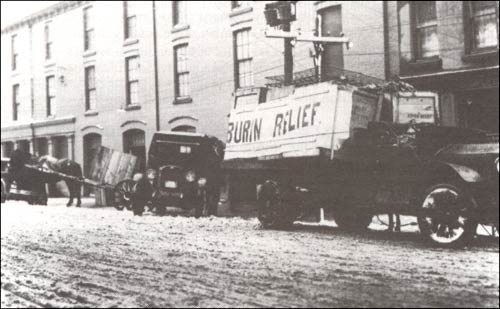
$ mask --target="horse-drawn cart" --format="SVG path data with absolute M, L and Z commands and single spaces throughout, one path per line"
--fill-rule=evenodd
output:
M 2 203 L 8 199 L 24 200 L 32 204 L 47 205 L 47 199 L 46 184 L 65 181 L 70 191 L 70 200 L 68 207 L 72 202 L 74 196 L 79 200 L 81 186 L 92 188 L 96 199 L 96 205 L 115 205 L 119 210 L 128 204 L 127 188 L 123 185 L 133 182 L 131 178 L 134 171 L 137 158 L 132 155 L 123 153 L 101 146 L 93 159 L 88 177 L 82 177 L 80 165 L 68 159 L 54 160 L 64 162 L 63 166 L 72 164 L 76 166 L 77 173 L 67 169 L 61 169 L 56 165 L 51 165 L 41 158 L 36 158 L 27 153 L 16 153 L 15 158 L 5 162 L 9 167 L 2 174 Z

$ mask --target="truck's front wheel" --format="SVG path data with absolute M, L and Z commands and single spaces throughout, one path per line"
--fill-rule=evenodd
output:
M 474 217 L 473 212 L 476 207 L 473 199 L 460 185 L 443 183 L 433 186 L 426 191 L 422 199 L 420 213 L 418 220 L 420 231 L 423 235 L 427 239 L 437 245 L 445 247 L 461 247 L 465 245 L 474 237 L 477 227 L 477 222 Z

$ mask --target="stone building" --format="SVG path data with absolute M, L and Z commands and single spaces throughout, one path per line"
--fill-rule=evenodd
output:
M 499 127 L 499 88 L 498 84 L 499 74 L 498 15 L 499 1 L 388 1 L 386 5 L 386 28 L 389 72 L 391 76 L 397 76 L 422 90 L 438 91 L 440 98 L 441 123 L 445 125 L 475 128 L 498 133 Z

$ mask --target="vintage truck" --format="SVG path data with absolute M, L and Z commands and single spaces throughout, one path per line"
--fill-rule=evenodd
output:
M 443 246 L 460 246 L 466 244 L 475 234 L 477 223 L 482 222 L 498 224 L 498 163 L 498 135 L 490 135 L 479 131 L 439 126 L 438 96 L 428 92 L 396 92 L 387 93 L 382 90 L 330 82 L 324 82 L 296 88 L 291 86 L 274 89 L 258 88 L 237 94 L 229 117 L 227 141 L 223 166 L 229 176 L 229 197 L 231 203 L 237 203 L 255 194 L 258 207 L 258 217 L 264 228 L 285 228 L 305 215 L 320 209 L 331 210 L 338 227 L 348 229 L 366 229 L 376 213 L 397 213 L 417 216 L 420 229 L 426 239 Z

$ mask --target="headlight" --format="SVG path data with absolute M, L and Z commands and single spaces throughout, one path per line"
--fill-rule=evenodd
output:
M 500 172 L 499 161 L 499 157 L 497 157 L 497 159 L 495 161 L 497 172 Z
M 185 176 L 186 181 L 190 182 L 194 182 L 196 178 L 196 175 L 194 171 L 188 171 Z
M 156 171 L 153 169 L 148 169 L 146 173 L 147 174 L 147 178 L 150 180 L 152 180 L 156 178 Z
M 203 177 L 202 177 L 198 179 L 198 186 L 203 187 L 206 185 L 207 181 L 207 179 Z

